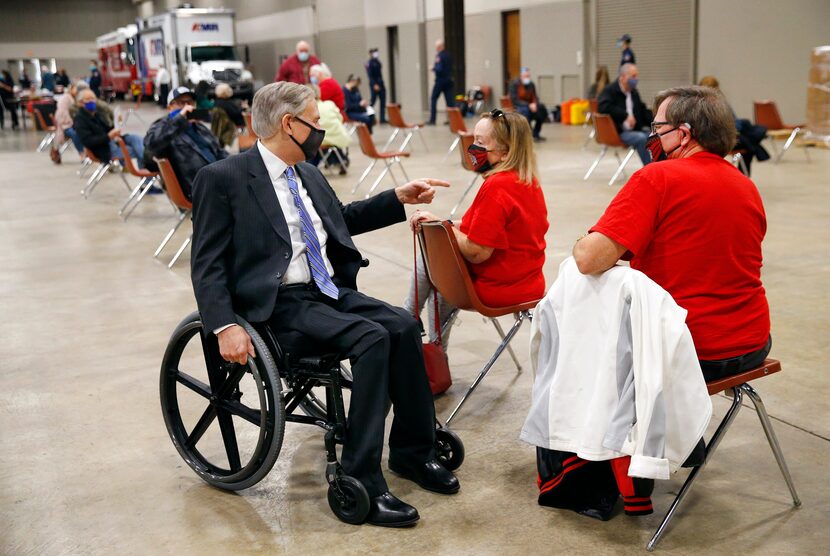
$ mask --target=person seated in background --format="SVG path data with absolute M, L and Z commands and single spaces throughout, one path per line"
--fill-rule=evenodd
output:
M 739 150 L 743 159 L 746 170 L 746 175 L 750 177 L 751 171 L 751 165 L 753 158 L 757 156 L 759 161 L 765 161 L 769 159 L 770 155 L 764 148 L 761 143 L 766 137 L 767 128 L 756 125 L 746 119 L 738 119 L 734 111 L 730 106 L 738 135 L 734 150 Z M 698 85 L 712 88 L 720 90 L 718 80 L 713 76 L 705 76 L 699 81 Z M 739 164 L 739 170 L 744 171 Z
M 343 116 L 340 110 L 333 101 L 321 99 L 320 88 L 315 85 L 310 85 L 314 92 L 318 110 L 320 116 L 319 127 L 325 130 L 325 135 L 321 149 L 328 148 L 335 148 L 340 156 L 340 160 L 333 156 L 326 158 L 326 165 L 339 163 L 341 158 L 345 165 L 341 164 L 340 175 L 346 174 L 349 162 L 348 153 L 348 147 L 351 143 L 351 139 L 343 124 Z M 318 153 L 314 158 L 309 161 L 313 164 L 318 165 L 322 156 Z
M 343 92 L 345 97 L 345 114 L 350 120 L 363 123 L 368 127 L 371 134 L 376 120 L 373 111 L 370 114 L 367 109 L 368 102 L 362 98 L 359 88 L 361 81 L 359 77 L 351 73 L 348 77 L 346 84 L 343 88 Z
M 538 142 L 546 140 L 540 134 L 543 123 L 548 119 L 548 111 L 545 105 L 540 102 L 537 95 L 535 85 L 531 79 L 530 69 L 524 66 L 521 70 L 520 76 L 512 81 L 509 88 L 509 92 L 511 100 L 516 111 L 526 117 L 528 121 L 533 123 L 533 141 Z
M 243 114 L 243 108 L 242 104 L 239 100 L 233 99 L 233 90 L 230 85 L 223 83 L 218 83 L 214 90 L 215 99 L 213 107 L 223 109 L 232 123 L 238 127 L 245 127 L 246 125 Z
M 10 73 L 6 70 L 0 71 L 0 102 L 0 129 L 3 129 L 5 125 L 5 117 L 4 110 L 8 109 L 11 117 L 13 130 L 19 128 L 19 123 L 17 111 L 17 98 L 14 89 L 14 80 Z
M 97 107 L 98 101 L 96 96 L 90 88 L 81 91 L 78 95 L 78 103 L 80 107 L 73 119 L 73 126 L 81 143 L 94 154 L 96 158 L 102 162 L 106 162 L 113 159 L 123 160 L 123 153 L 115 138 L 120 136 L 126 145 L 131 158 L 136 159 L 138 167 L 144 168 L 144 153 L 143 138 L 133 134 L 122 134 L 118 128 L 114 128 L 112 123 L 107 121 L 105 117 L 98 113 Z
M 196 106 L 195 93 L 186 87 L 181 86 L 172 90 L 168 95 L 167 114 L 152 123 L 145 136 L 144 143 L 148 157 L 165 158 L 169 160 L 185 196 L 190 200 L 193 181 L 198 171 L 208 164 L 227 157 L 228 153 L 220 146 L 219 142 L 206 125 L 191 118 Z
M 586 94 L 586 98 L 591 99 L 596 99 L 609 84 L 610 80 L 608 69 L 606 65 L 600 65 L 596 71 L 594 83 L 589 88 Z
M 71 140 L 81 159 L 84 159 L 84 147 L 77 133 L 73 127 L 73 118 L 71 108 L 77 105 L 77 99 L 79 94 L 84 90 L 89 88 L 87 83 L 82 80 L 77 83 L 69 86 L 64 94 L 58 97 L 54 119 L 56 130 L 51 152 L 51 159 L 57 164 L 61 164 L 61 156 L 59 150 L 65 141 L 67 137 Z M 96 109 L 98 109 L 97 102 L 96 103 Z M 105 119 L 105 121 L 112 122 Z
M 642 101 L 637 88 L 639 73 L 634 64 L 624 64 L 620 67 L 618 79 L 606 87 L 601 93 L 598 100 L 598 111 L 602 114 L 608 114 L 613 120 L 623 143 L 636 149 L 643 165 L 647 165 L 652 160 L 645 145 L 648 135 L 647 131 L 652 119 L 652 114 Z
M 319 88 L 321 100 L 333 102 L 341 112 L 345 113 L 345 98 L 342 86 L 334 79 L 328 66 L 324 62 L 311 67 L 310 72 L 310 81 L 312 85 L 317 85 Z
M 769 307 L 761 279 L 762 243 L 766 230 L 765 211 L 759 192 L 753 183 L 723 158 L 734 146 L 736 134 L 734 118 L 723 94 L 714 88 L 691 86 L 660 91 L 655 100 L 657 114 L 647 143 L 655 162 L 636 172 L 622 188 L 596 224 L 574 245 L 573 254 L 579 269 L 584 275 L 601 273 L 614 266 L 618 260 L 630 260 L 632 268 L 641 271 L 668 292 L 679 305 L 688 311 L 686 322 L 690 331 L 705 379 L 711 381 L 756 367 L 762 363 L 771 348 Z
M 311 53 L 311 48 L 308 42 L 301 40 L 296 44 L 295 53 L 285 59 L 282 63 L 275 78 L 275 82 L 286 81 L 301 84 L 309 84 L 309 71 L 310 67 L 320 63 L 320 59 Z
M 476 171 L 486 177 L 471 205 L 462 218 L 460 227 L 453 228 L 461 253 L 467 262 L 476 292 L 484 304 L 493 307 L 503 307 L 539 299 L 544 295 L 545 281 L 542 269 L 545 259 L 545 235 L 548 229 L 546 202 L 538 178 L 538 172 L 530 127 L 526 119 L 518 113 L 506 113 L 498 109 L 483 115 L 474 128 L 475 143 L 467 150 Z M 410 314 L 420 314 L 426 301 L 432 298 L 432 287 L 422 264 L 413 277 L 404 307 Z M 427 211 L 416 210 L 409 220 L 414 233 L 418 233 L 422 222 L 441 220 Z M 445 302 L 439 293 L 439 319 L 443 329 L 451 319 L 455 309 Z M 432 341 L 438 337 L 434 327 L 433 304 L 430 303 L 429 334 Z M 445 332 L 441 338 L 446 348 L 448 336 Z M 418 291 L 417 308 L 415 301 L 415 287 Z

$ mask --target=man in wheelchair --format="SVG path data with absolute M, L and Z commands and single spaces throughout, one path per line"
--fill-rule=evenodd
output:
M 283 350 L 298 357 L 332 351 L 351 361 L 354 376 L 341 460 L 343 471 L 363 484 L 370 498 L 369 524 L 396 527 L 410 525 L 420 519 L 417 510 L 390 493 L 380 468 L 388 399 L 395 409 L 390 438 L 389 468 L 432 492 L 451 494 L 460 490 L 457 478 L 436 459 L 434 407 L 424 367 L 419 326 L 411 314 L 356 291 L 356 275 L 363 261 L 350 236 L 405 221 L 404 204 L 430 203 L 435 193 L 433 186 L 448 186 L 446 182 L 431 179 L 415 180 L 367 199 L 343 206 L 319 170 L 303 161 L 316 155 L 324 135 L 312 90 L 306 86 L 279 81 L 261 88 L 253 98 L 252 128 L 260 139 L 254 149 L 202 168 L 193 185 L 193 226 L 192 281 L 204 329 L 216 334 L 222 359 L 242 365 L 256 354 L 249 334 L 236 322 L 236 313 L 252 323 L 267 323 Z

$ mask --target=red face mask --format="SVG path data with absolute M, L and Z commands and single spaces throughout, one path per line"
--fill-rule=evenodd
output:
M 489 161 L 487 157 L 488 150 L 484 147 L 474 144 L 473 144 L 468 147 L 467 153 L 474 171 L 478 173 L 483 173 L 492 169 L 492 165 Z
M 645 146 L 647 150 L 651 153 L 652 162 L 662 161 L 667 159 L 668 155 L 677 150 L 680 146 L 680 144 L 673 148 L 669 152 L 665 152 L 662 145 L 661 137 L 678 129 L 676 126 L 670 130 L 663 133 L 652 133 L 647 139 Z

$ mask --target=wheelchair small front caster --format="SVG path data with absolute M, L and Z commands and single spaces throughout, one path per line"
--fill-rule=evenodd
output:
M 438 427 L 435 432 L 435 448 L 438 461 L 449 471 L 456 471 L 462 464 L 465 457 L 465 451 L 463 443 L 458 435 L 449 429 L 442 427 Z
M 334 514 L 341 520 L 350 524 L 362 524 L 367 518 L 370 508 L 370 500 L 367 490 L 361 482 L 351 476 L 341 475 L 329 484 L 328 495 L 329 505 Z

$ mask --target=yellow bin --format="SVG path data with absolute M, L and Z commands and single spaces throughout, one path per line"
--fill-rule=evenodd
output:
M 570 107 L 570 125 L 581 125 L 585 123 L 587 114 L 590 109 L 590 104 L 588 100 L 579 100 L 572 103 Z

